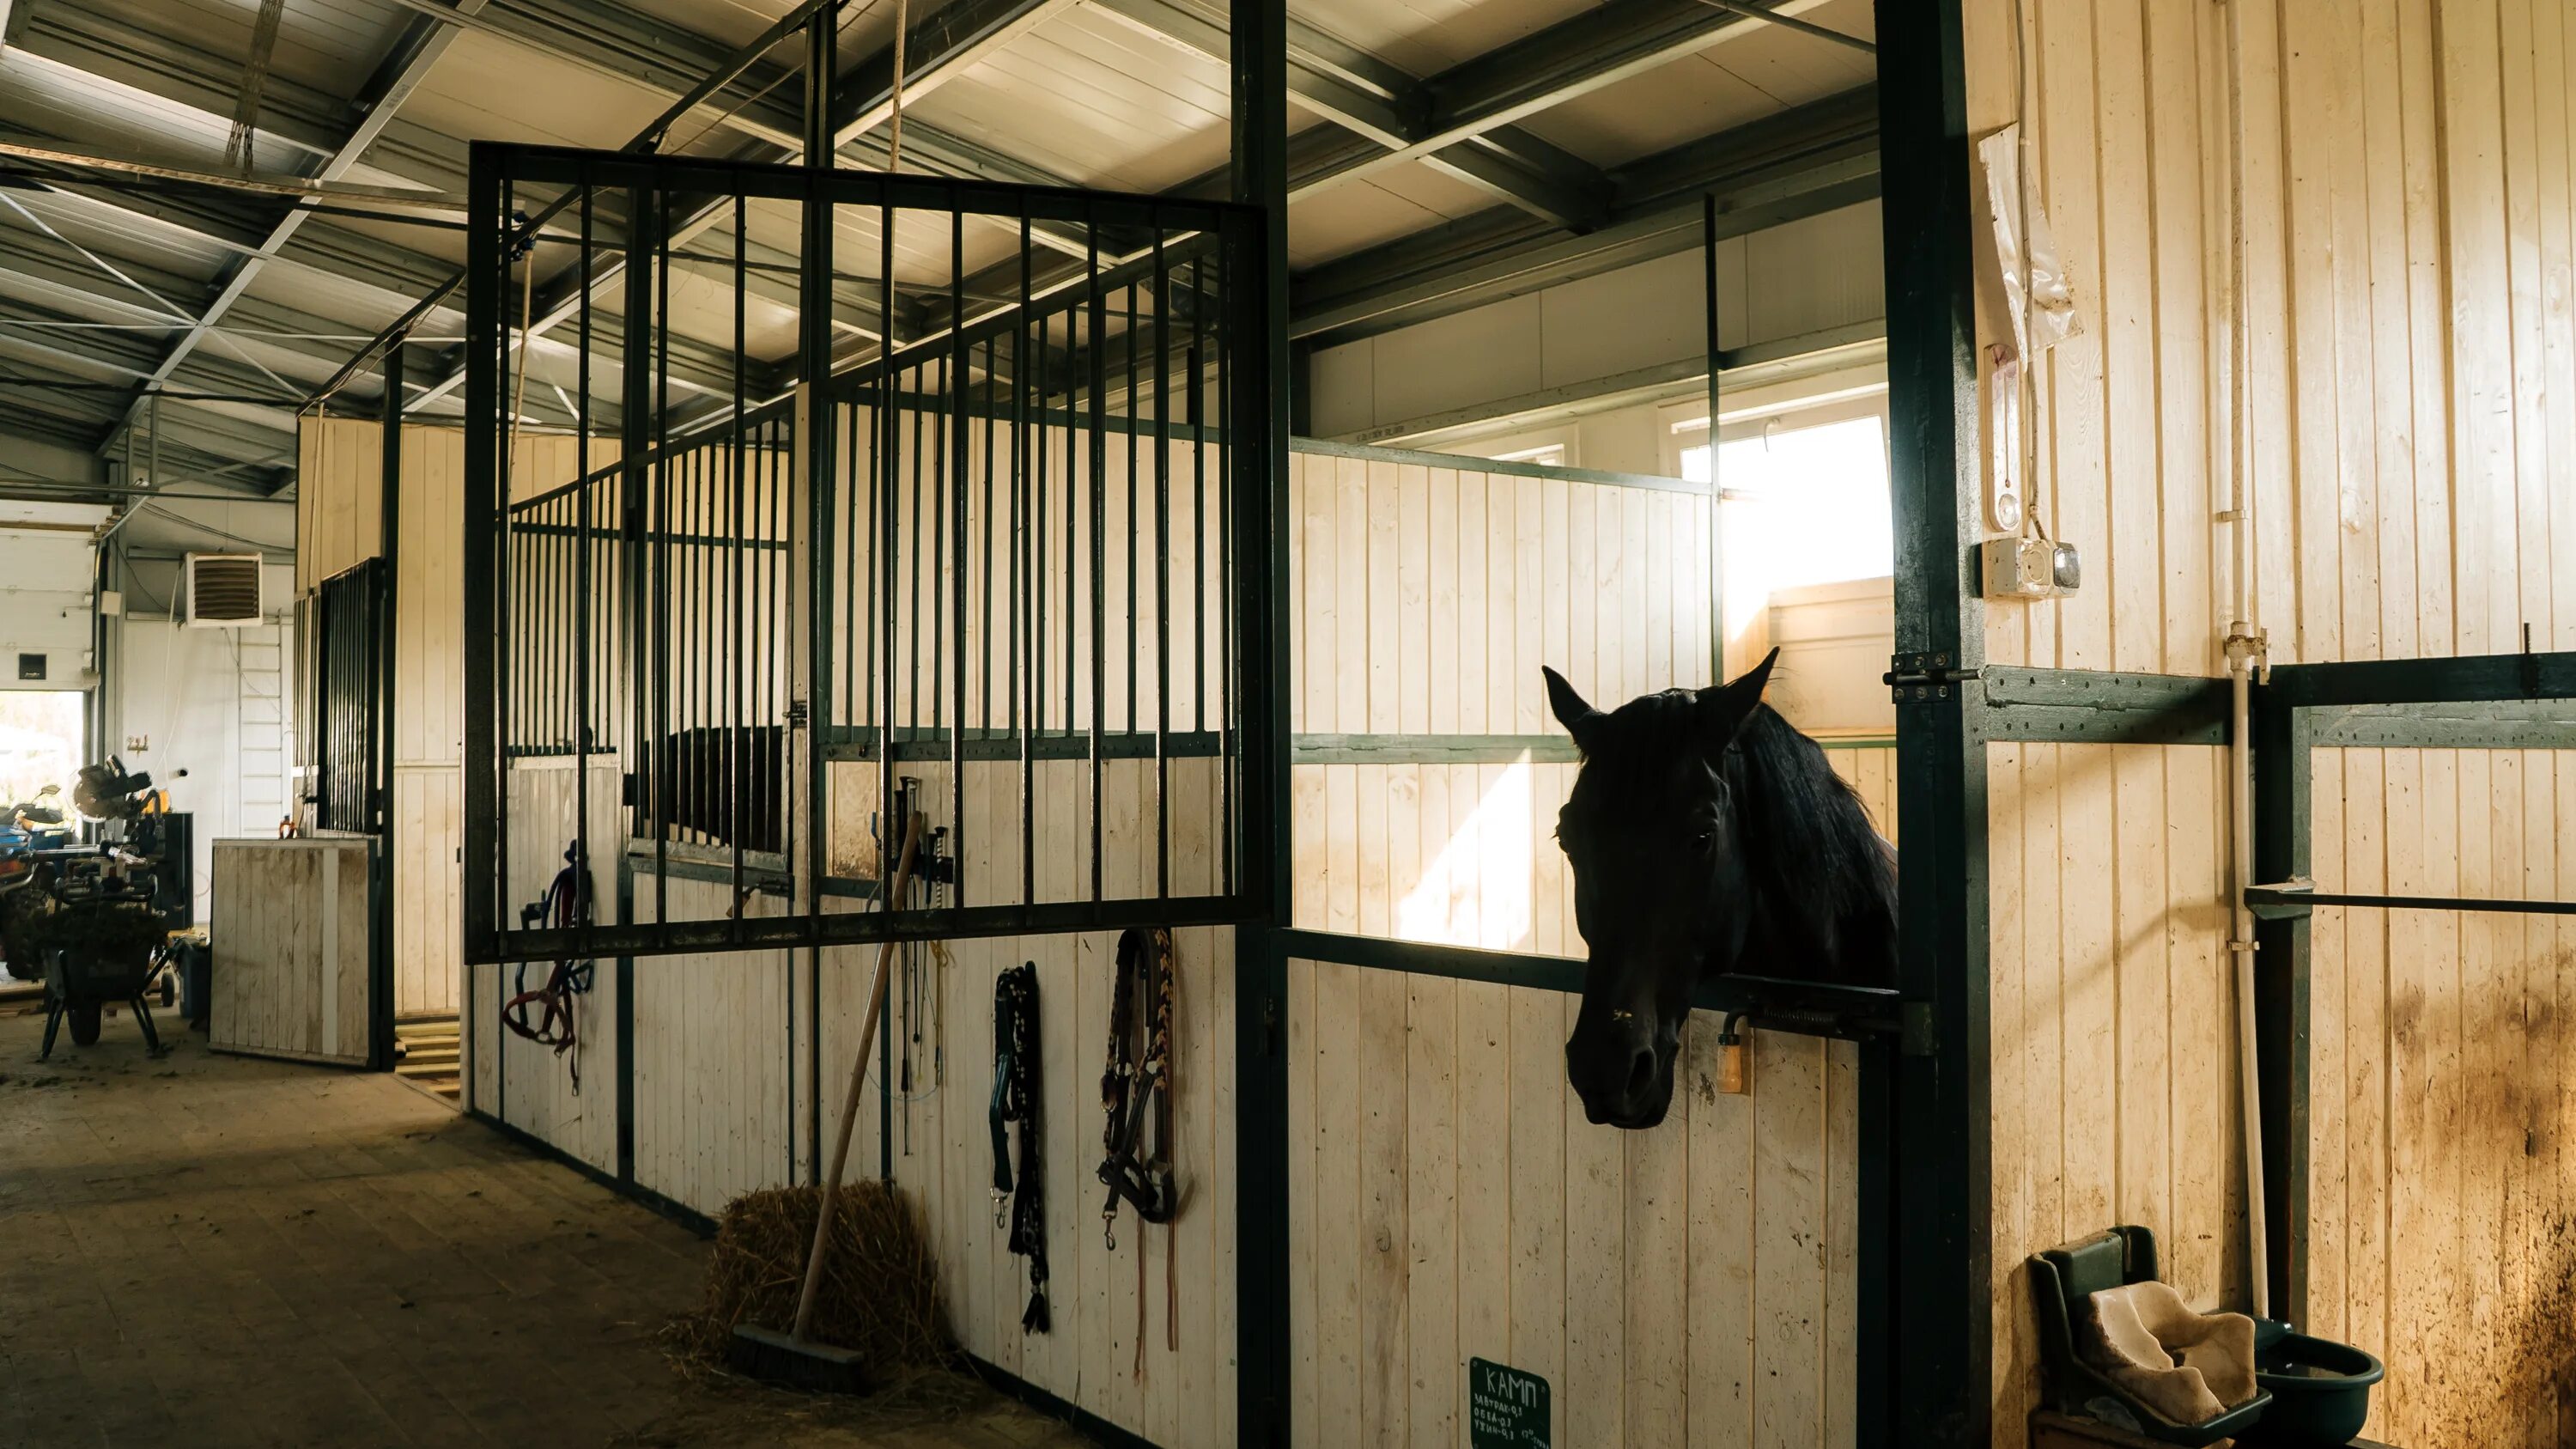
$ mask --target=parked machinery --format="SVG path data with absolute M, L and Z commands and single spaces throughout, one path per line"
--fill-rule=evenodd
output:
M 170 930 L 190 921 L 188 817 L 168 811 L 166 794 L 154 789 L 149 774 L 128 771 L 113 757 L 82 769 L 72 803 L 100 837 L 91 843 L 25 849 L 16 859 L 20 868 L 0 883 L 0 948 L 14 977 L 45 981 L 48 1017 L 43 1050 L 49 1055 L 61 1022 L 68 1016 L 76 1045 L 94 1044 L 108 1003 L 131 1004 L 148 1044 L 156 1054 L 161 1048 L 143 997 L 165 962 Z

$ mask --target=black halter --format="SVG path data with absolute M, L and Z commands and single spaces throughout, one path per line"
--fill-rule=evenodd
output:
M 526 985 L 527 962 L 517 964 L 513 995 L 502 1005 L 503 1026 L 525 1039 L 550 1047 L 558 1057 L 572 1052 L 578 1042 L 573 997 L 591 992 L 595 974 L 594 961 L 556 960 L 543 986 L 532 990 Z M 565 852 L 566 866 L 553 878 L 544 897 L 521 908 L 521 925 L 524 930 L 549 925 L 561 930 L 590 924 L 590 891 L 582 844 L 576 840 Z M 569 1056 L 571 1085 L 577 1094 L 580 1089 L 579 1056 Z M 533 1023 L 528 1016 L 532 1006 L 541 1014 Z
M 1178 1207 L 1171 1159 L 1173 1136 L 1170 1072 L 1173 995 L 1172 948 L 1167 930 L 1130 929 L 1119 938 L 1106 1067 L 1101 1080 L 1106 1154 L 1097 1176 L 1110 1190 L 1102 1210 L 1105 1240 L 1115 1249 L 1114 1225 L 1122 1198 L 1148 1223 L 1169 1223 Z M 1156 1152 L 1140 1158 L 1148 1114 L 1154 1118 Z M 1136 998 L 1141 987 L 1151 1019 L 1138 1022 Z M 1142 1036 L 1142 1061 L 1136 1053 Z
M 1006 1210 L 1009 1218 L 1008 1251 L 1028 1258 L 1031 1294 L 1022 1324 L 1023 1332 L 1045 1333 L 1051 1326 L 1046 1287 L 1048 1278 L 1043 1211 L 1043 1175 L 1039 1161 L 1041 1084 L 1037 970 L 1033 962 L 1003 971 L 996 981 L 994 1004 L 995 1082 L 989 1114 L 994 1160 L 993 1188 L 997 1226 Z M 1019 1168 L 1015 1184 L 1005 1124 L 1019 1123 Z

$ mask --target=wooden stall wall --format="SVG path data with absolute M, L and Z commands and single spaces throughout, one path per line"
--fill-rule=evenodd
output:
M 374 986 L 371 926 L 373 842 L 365 838 L 335 837 L 292 840 L 220 840 L 215 843 L 216 877 L 212 937 L 219 945 L 222 966 L 214 972 L 209 1017 L 209 1044 L 219 1050 L 361 1066 L 369 1061 Z
M 1551 1442 L 1583 1445 L 1834 1446 L 1854 1443 L 1857 1214 L 1856 1050 L 1848 1043 L 1753 1032 L 1751 1094 L 1717 1093 L 1713 1018 L 1692 1018 L 1671 1117 L 1653 1132 L 1625 1133 L 1590 1125 L 1564 1082 L 1563 1050 L 1578 1000 L 1563 993 L 1299 961 L 1290 964 L 1292 1426 L 1297 1445 L 1394 1444 L 1434 1449 L 1464 1442 L 1465 1362 L 1475 1356 L 1545 1377 L 1551 1385 Z
M 1301 753 L 1292 775 L 1297 924 L 1306 928 L 1498 949 L 1581 955 L 1555 822 L 1577 770 L 1571 743 L 1548 710 L 1540 667 L 1553 666 L 1602 709 L 1662 688 L 1705 686 L 1711 679 L 1707 498 L 1680 485 L 1343 447 L 1292 455 L 1291 714 Z M 1841 730 L 1823 739 L 1837 770 L 1856 784 L 1883 832 L 1894 836 L 1893 751 L 1884 732 Z M 1382 751 L 1387 764 L 1348 758 Z
M 2221 748 L 1998 743 L 1988 747 L 1991 994 L 1997 1443 L 2020 1444 L 2037 1389 L 2037 1340 L 2023 1260 L 2033 1252 L 2126 1222 L 2156 1231 L 2166 1279 L 2202 1308 L 2236 1302 L 2245 1276 L 2245 1205 L 2225 889 L 2226 753 Z
M 590 993 L 575 998 L 575 1046 L 565 1054 L 515 1036 L 500 1025 L 502 1006 L 520 989 L 542 987 L 554 963 L 468 967 L 463 972 L 464 1108 L 489 1114 L 607 1173 L 617 1170 L 620 1064 L 617 1054 L 618 980 L 614 961 L 595 962 Z M 509 909 L 514 921 L 518 907 L 542 899 L 566 863 L 567 839 L 562 822 L 577 818 L 580 793 L 571 757 L 547 757 L 514 762 L 510 769 Z M 595 920 L 617 918 L 619 859 L 626 846 L 626 812 L 620 805 L 620 772 L 613 762 L 593 760 L 587 784 L 589 873 Z
M 1976 138 L 2012 120 L 2026 96 L 2032 167 L 2085 326 L 2036 369 L 2032 493 L 2053 532 L 2084 549 L 2087 583 L 2071 598 L 1987 610 L 1991 662 L 2216 675 L 2234 594 L 2231 479 L 2241 458 L 2252 510 L 2251 590 L 2275 662 L 2476 654 L 2576 646 L 2576 511 L 2564 482 L 2576 453 L 2576 322 L 2566 299 L 2576 252 L 2569 13 L 2553 0 L 2249 0 L 2232 5 L 1966 0 L 1970 127 Z M 2196 1300 L 2242 1303 L 2238 1183 L 2205 1167 L 2239 1156 L 2231 1140 L 2204 1152 L 2200 1133 L 2236 1133 L 2225 977 L 2221 788 L 2186 752 L 2021 746 L 1994 754 L 1995 1435 L 2016 1445 L 2036 1388 L 2024 1255 L 2119 1220 L 2157 1227 Z M 2455 977 L 2478 930 L 2426 936 L 2422 971 Z M 2380 1299 L 2311 1307 L 2370 1347 Z M 1980 275 L 1984 343 L 2004 321 L 1989 253 Z M 2452 1274 L 2444 1284 L 2464 1305 L 2494 1286 Z M 2242 186 L 2242 297 L 2230 195 Z M 2074 1070 L 2116 1046 L 2117 1074 Z M 2318 1018 L 2319 1060 L 2344 1052 Z M 2442 1187 L 2445 1213 L 2478 1211 Z M 2161 937 L 2165 962 L 2133 954 Z
M 459 1011 L 460 990 L 463 703 L 462 606 L 462 524 L 466 440 L 460 429 L 407 423 L 402 430 L 394 648 L 395 677 L 393 788 L 395 1011 L 402 1016 L 438 1016 Z M 297 583 L 302 590 L 382 550 L 382 424 L 364 419 L 306 417 L 299 434 Z M 517 442 L 513 490 L 528 494 L 570 479 L 577 465 L 579 439 L 527 434 Z M 613 440 L 591 441 L 592 467 L 614 458 Z
M 2388 1380 L 2373 1392 L 2371 1437 L 2404 1445 L 2564 1444 L 2576 1426 L 2576 1338 L 2567 1319 L 2576 1255 L 2576 1042 L 2561 1024 L 2576 996 L 2576 928 L 2546 916 L 2319 909 L 2312 922 L 2310 1329 L 2369 1347 L 2388 1361 Z M 2576 751 L 2343 749 L 2314 752 L 2313 870 L 2323 891 L 2576 899 Z

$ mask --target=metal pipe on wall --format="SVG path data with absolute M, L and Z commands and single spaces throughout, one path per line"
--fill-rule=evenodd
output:
M 2268 672 L 2267 635 L 2255 623 L 2257 600 L 2252 573 L 2252 499 L 2247 484 L 2250 426 L 2245 365 L 2251 331 L 2245 305 L 2247 239 L 2244 208 L 2243 115 L 2240 12 L 2232 0 L 2228 7 L 2225 51 L 2228 105 L 2230 262 L 2228 348 L 2230 508 L 2220 517 L 2231 525 L 2233 609 L 2224 646 L 2230 684 L 2229 766 L 2231 954 L 2237 1023 L 2237 1056 L 2247 1198 L 2248 1302 L 2255 1317 L 2269 1316 L 2269 1279 L 2256 1002 L 2256 927 L 2245 893 L 2253 883 L 2253 766 L 2251 732 L 2251 689 L 2257 669 Z

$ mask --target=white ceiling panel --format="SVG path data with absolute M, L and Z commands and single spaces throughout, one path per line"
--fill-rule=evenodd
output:
M 1593 8 L 1599 0 L 1291 0 L 1294 16 L 1419 76 L 1432 75 Z
M 1081 183 L 1131 191 L 1164 189 L 1224 163 L 1231 120 L 1227 70 L 1223 64 L 1081 6 L 1041 25 L 1005 50 L 951 79 L 923 102 L 919 114 L 946 129 Z
M 1291 209 L 1288 246 L 1292 267 L 1304 268 L 1399 238 L 1493 204 L 1460 195 L 1474 190 L 1429 171 L 1419 163 L 1406 163 L 1312 195 Z
M 285 0 L 268 71 L 271 76 L 345 99 L 358 95 L 412 16 L 388 0 Z M 129 23 L 143 33 L 168 39 L 211 56 L 247 66 L 261 0 L 80 0 L 82 10 Z
M 667 108 L 669 99 L 640 85 L 616 81 L 591 68 L 558 61 L 484 32 L 460 33 L 403 109 L 403 119 L 464 140 L 492 139 L 610 149 L 620 147 Z
M 1681 60 L 1562 104 L 1525 121 L 1526 128 L 1598 165 L 1612 166 L 1872 82 L 1875 72 L 1871 57 L 1857 50 L 1777 26 L 1763 25 L 1731 33 L 1731 38 Z M 1855 0 L 1833 0 L 1801 17 L 1866 38 L 1873 30 L 1869 8 Z
M 0 50 L 0 126 L 49 138 L 71 149 L 136 152 L 219 169 L 223 164 L 231 121 L 109 79 L 89 75 L 19 48 Z M 304 157 L 311 153 L 267 132 L 254 135 L 254 158 Z

